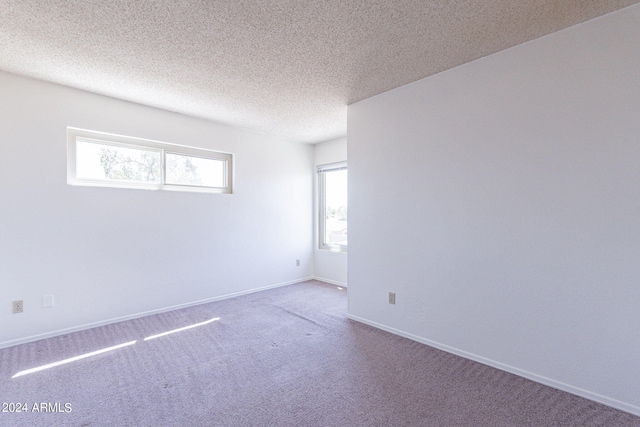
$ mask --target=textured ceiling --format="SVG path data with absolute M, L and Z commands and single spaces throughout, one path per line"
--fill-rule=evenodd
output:
M 0 69 L 98 93 L 303 142 L 317 142 L 346 135 L 346 105 L 640 1 L 637 0 L 306 0 L 0 0 Z

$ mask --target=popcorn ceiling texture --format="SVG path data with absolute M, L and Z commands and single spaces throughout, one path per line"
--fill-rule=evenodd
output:
M 319 1 L 277 0 L 244 1 L 232 0 L 0 0 L 0 69 L 118 98 L 302 142 L 314 143 L 346 135 L 346 105 L 638 2 L 639 0 L 329 0 Z

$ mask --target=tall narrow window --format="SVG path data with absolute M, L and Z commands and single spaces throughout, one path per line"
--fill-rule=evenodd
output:
M 326 249 L 336 251 L 346 252 L 348 239 L 347 234 L 347 166 L 345 162 L 317 166 L 318 177 L 319 209 L 319 245 L 320 249 Z
M 73 185 L 100 186 L 126 188 L 232 193 L 232 178 L 233 158 L 232 154 L 204 149 L 72 128 L 68 128 L 68 183 Z

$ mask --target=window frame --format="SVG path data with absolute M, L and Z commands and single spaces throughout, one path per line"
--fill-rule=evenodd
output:
M 322 250 L 328 250 L 334 252 L 348 252 L 348 244 L 330 244 L 326 242 L 326 173 L 334 172 L 343 170 L 347 170 L 347 161 L 342 161 L 340 162 L 331 163 L 316 166 L 317 183 L 318 191 L 318 248 Z
M 137 189 L 198 192 L 224 194 L 233 194 L 234 155 L 230 153 L 133 137 L 70 127 L 67 127 L 67 181 L 68 185 Z M 77 176 L 77 145 L 78 141 L 118 147 L 137 149 L 160 152 L 160 183 L 153 183 L 81 178 Z M 224 162 L 224 187 L 218 187 L 183 184 L 166 184 L 166 154 L 173 154 L 190 157 L 195 157 L 216 160 Z

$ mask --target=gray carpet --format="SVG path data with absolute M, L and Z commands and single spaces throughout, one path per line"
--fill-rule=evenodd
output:
M 0 426 L 640 426 L 640 418 L 610 408 L 346 319 L 346 291 L 320 282 L 312 281 L 115 324 L 0 350 L 0 402 L 27 403 L 27 413 L 0 412 Z M 133 344 L 101 354 L 13 378 L 18 372 L 135 340 Z M 145 341 L 146 337 L 216 318 L 220 320 Z M 46 410 L 35 413 L 33 405 Z

